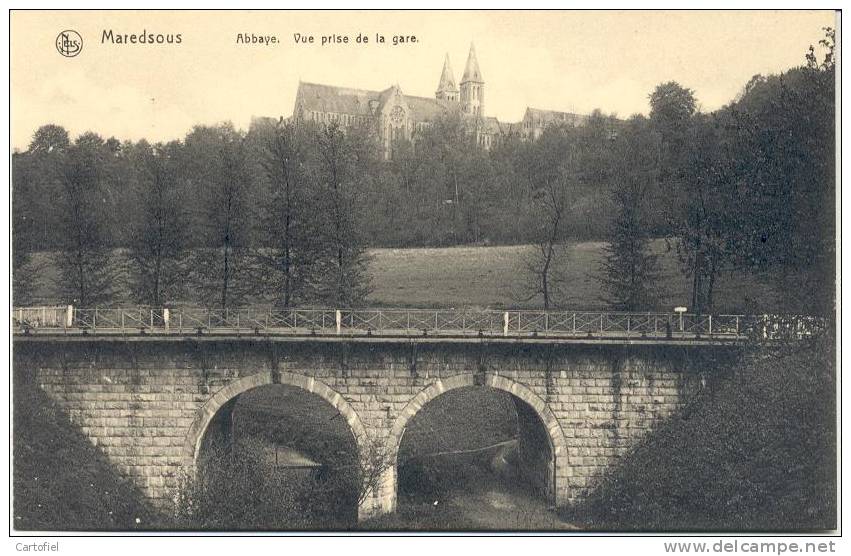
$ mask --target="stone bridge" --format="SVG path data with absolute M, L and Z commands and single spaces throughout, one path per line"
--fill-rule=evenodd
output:
M 397 494 L 396 456 L 408 422 L 433 399 L 453 389 L 480 385 L 508 392 L 516 404 L 521 435 L 519 460 L 524 474 L 557 506 L 566 506 L 581 500 L 621 455 L 671 414 L 736 352 L 735 345 L 709 341 L 570 339 L 489 336 L 441 337 L 422 336 L 378 337 L 368 334 L 341 336 L 289 336 L 197 333 L 189 334 L 151 335 L 143 331 L 132 334 L 16 334 L 12 345 L 15 379 L 33 381 L 61 405 L 86 437 L 157 504 L 169 504 L 185 473 L 195 471 L 206 437 L 226 431 L 230 412 L 240 394 L 264 385 L 285 384 L 316 394 L 342 413 L 360 449 L 381 445 L 393 462 L 358 510 L 360 518 L 395 511 Z
M 361 519 L 396 510 L 398 451 L 407 426 L 418 411 L 446 391 L 475 385 L 509 392 L 518 414 L 520 471 L 557 507 L 579 502 L 618 459 L 663 420 L 675 413 L 705 382 L 731 366 L 743 341 L 799 340 L 824 328 L 823 318 L 694 314 L 376 309 L 336 310 L 332 309 L 232 310 L 143 308 L 87 309 L 66 306 L 12 309 L 13 367 L 16 381 L 32 381 L 55 399 L 90 441 L 157 504 L 168 505 L 186 475 L 195 473 L 208 442 L 230 433 L 232 409 L 241 393 L 266 385 L 290 385 L 319 396 L 343 415 L 362 456 L 378 450 L 389 463 L 358 509 Z

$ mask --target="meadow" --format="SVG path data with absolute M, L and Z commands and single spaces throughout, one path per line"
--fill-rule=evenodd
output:
M 529 299 L 525 286 L 528 282 L 524 262 L 535 247 L 528 245 L 513 246 L 471 246 L 440 248 L 396 249 L 376 249 L 371 251 L 372 259 L 370 265 L 374 288 L 369 298 L 375 305 L 388 306 L 432 307 L 539 308 L 542 300 L 535 298 Z M 558 306 L 580 310 L 598 310 L 607 307 L 599 278 L 599 269 L 604 256 L 605 242 L 570 242 L 557 270 L 563 279 L 561 287 L 563 294 L 558 300 Z M 758 298 L 760 310 L 770 310 L 778 304 L 775 294 L 754 276 L 738 272 L 726 272 L 719 276 L 716 293 L 716 311 L 722 313 L 743 313 L 753 306 Z M 675 250 L 669 249 L 664 239 L 652 242 L 653 252 L 658 255 L 661 270 L 658 284 L 659 310 L 669 310 L 676 306 L 688 306 L 690 298 L 690 281 L 682 274 Z

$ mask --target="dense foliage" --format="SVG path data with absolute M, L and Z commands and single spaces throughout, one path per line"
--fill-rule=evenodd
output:
M 356 514 L 357 466 L 333 470 L 321 473 L 302 469 L 277 469 L 266 464 L 259 455 L 265 446 L 255 437 L 242 438 L 234 447 L 207 451 L 204 462 L 196 476 L 184 484 L 177 499 L 174 518 L 162 524 L 164 528 L 199 530 L 290 530 L 341 529 L 351 528 L 356 522 Z
M 827 335 L 808 345 L 780 348 L 761 347 L 746 355 L 736 368 L 707 373 L 707 385 L 686 407 L 625 456 L 585 502 L 569 516 L 586 527 L 598 529 L 681 530 L 798 530 L 833 529 L 836 525 L 837 492 L 836 487 L 836 387 L 834 338 Z

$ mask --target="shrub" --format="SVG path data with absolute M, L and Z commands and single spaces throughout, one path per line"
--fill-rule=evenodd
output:
M 597 529 L 692 530 L 794 530 L 833 529 L 836 525 L 836 439 L 835 340 L 827 334 L 804 347 L 788 348 L 757 347 L 743 356 L 737 369 L 709 384 L 682 411 L 639 444 L 592 493 L 585 503 L 566 513 L 586 527 Z
M 177 493 L 174 524 L 180 529 L 205 530 L 287 530 L 344 529 L 352 527 L 356 522 L 356 503 L 354 494 L 358 475 L 355 468 L 331 468 L 309 469 L 271 467 L 262 460 L 263 442 L 253 437 L 244 437 L 232 448 L 208 448 L 195 478 L 187 478 Z

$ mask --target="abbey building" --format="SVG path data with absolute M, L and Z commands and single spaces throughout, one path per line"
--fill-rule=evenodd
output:
M 434 120 L 444 115 L 459 114 L 466 129 L 483 149 L 489 149 L 503 137 L 513 134 L 528 140 L 537 139 L 545 127 L 553 123 L 565 123 L 571 125 L 581 125 L 587 117 L 569 113 L 527 108 L 522 122 L 506 123 L 485 114 L 485 82 L 479 67 L 474 46 L 471 45 L 464 72 L 458 85 L 447 53 L 434 98 L 406 95 L 398 84 L 381 91 L 376 91 L 300 82 L 292 118 L 297 121 L 310 121 L 325 124 L 336 122 L 343 126 L 370 124 L 375 126 L 386 158 L 391 158 L 393 143 L 399 139 L 416 140 L 417 133 L 432 124 Z

